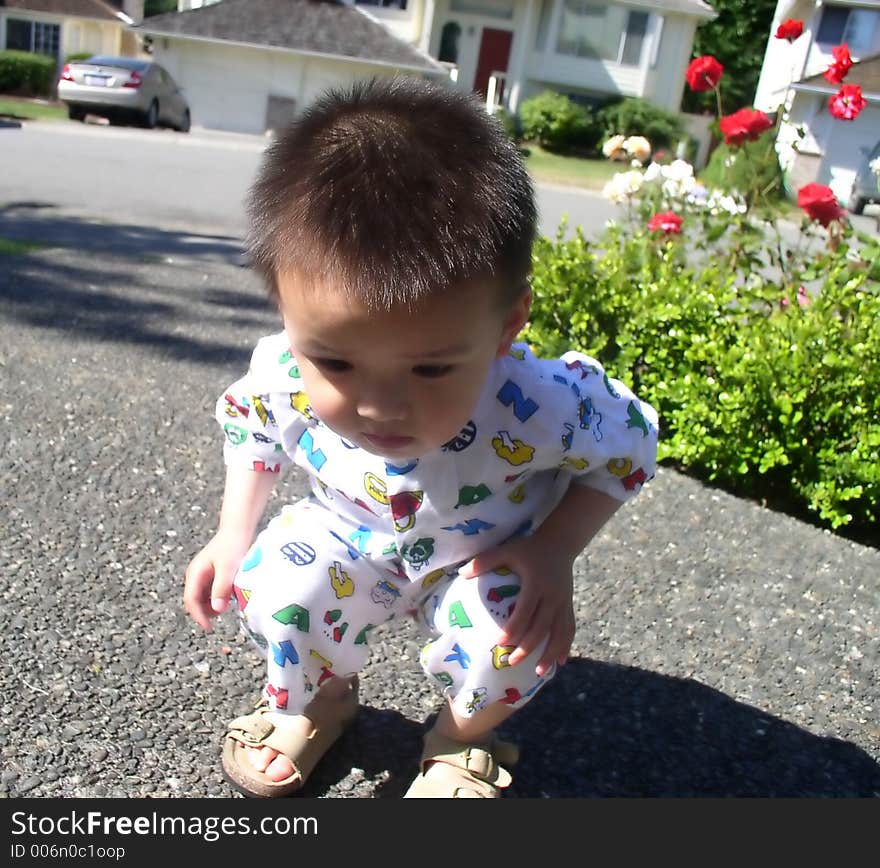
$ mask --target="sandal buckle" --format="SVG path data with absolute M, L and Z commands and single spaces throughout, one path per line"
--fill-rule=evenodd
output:
M 486 780 L 490 779 L 494 764 L 494 760 L 491 753 L 481 748 L 473 747 L 468 747 L 465 752 L 465 764 L 467 771 L 473 773 L 478 777 Z

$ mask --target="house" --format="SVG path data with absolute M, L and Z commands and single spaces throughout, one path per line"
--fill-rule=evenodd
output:
M 194 124 L 239 132 L 260 133 L 282 125 L 328 87 L 345 85 L 363 77 L 402 74 L 448 79 L 448 68 L 412 45 L 394 36 L 385 26 L 351 5 L 315 0 L 224 0 L 183 11 L 149 17 L 134 30 L 149 39 L 153 55 L 180 84 L 190 105 Z
M 754 106 L 765 111 L 774 111 L 781 106 L 785 113 L 776 147 L 791 191 L 810 182 L 827 184 L 845 205 L 849 200 L 853 181 L 866 153 L 880 140 L 880 0 L 858 0 L 854 2 L 821 2 L 817 0 L 778 0 Z M 853 121 L 836 120 L 828 111 L 828 100 L 840 88 L 824 79 L 823 74 L 832 61 L 832 48 L 846 42 L 855 61 L 844 82 L 859 85 L 868 104 Z M 804 34 L 793 43 L 773 38 L 778 25 L 789 17 L 804 21 Z
M 456 64 L 458 85 L 486 95 L 492 74 L 499 72 L 500 105 L 515 114 L 522 101 L 548 88 L 566 94 L 576 101 L 596 105 L 615 95 L 642 97 L 661 107 L 677 113 L 684 86 L 684 73 L 692 55 L 693 40 L 697 24 L 715 17 L 713 9 L 702 0 L 623 0 L 603 3 L 590 0 L 368 0 L 381 4 L 370 11 L 402 32 L 407 21 L 421 46 L 439 60 Z M 387 2 L 414 6 L 400 10 L 380 5 Z
M 0 0 L 0 48 L 35 52 L 52 56 L 60 66 L 70 54 L 89 53 L 113 55 L 136 56 L 140 54 L 140 41 L 127 27 L 142 18 L 143 0 L 31 0 Z
M 514 114 L 525 98 L 551 88 L 583 103 L 597 104 L 612 96 L 641 96 L 668 110 L 678 111 L 697 24 L 716 15 L 704 0 L 623 0 L 606 3 L 578 0 L 276 0 L 179 0 L 177 12 L 148 18 L 135 30 L 149 38 L 155 56 L 184 87 L 197 124 L 258 133 L 297 111 L 328 85 L 341 84 L 361 76 L 399 72 L 452 79 L 456 87 L 476 91 Z

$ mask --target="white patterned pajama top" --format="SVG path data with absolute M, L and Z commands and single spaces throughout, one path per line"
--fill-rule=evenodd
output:
M 314 416 L 284 332 L 259 340 L 248 373 L 218 399 L 217 418 L 226 433 L 225 463 L 272 473 L 293 462 L 309 474 L 313 496 L 283 510 L 256 539 L 236 576 L 234 591 L 245 629 L 267 655 L 268 678 L 264 694 L 274 709 L 299 714 L 315 688 L 330 676 L 357 673 L 367 660 L 369 630 L 395 615 L 414 610 L 433 636 L 421 653 L 422 667 L 445 689 L 458 713 L 468 717 L 492 701 L 524 704 L 554 672 L 538 679 L 534 670 L 543 645 L 514 668 L 506 660 L 513 648 L 499 645 L 497 639 L 516 602 L 520 578 L 502 570 L 467 580 L 458 577 L 458 568 L 481 551 L 536 528 L 559 502 L 571 484 L 587 485 L 622 501 L 634 496 L 654 473 L 658 433 L 656 412 L 589 357 L 572 351 L 555 360 L 540 360 L 522 343 L 494 362 L 470 421 L 454 439 L 418 459 L 394 464 L 348 443 Z

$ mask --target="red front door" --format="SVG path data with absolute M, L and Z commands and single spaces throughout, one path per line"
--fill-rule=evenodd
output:
M 480 93 L 485 97 L 487 93 L 488 82 L 491 74 L 496 71 L 507 72 L 509 58 L 513 35 L 511 31 L 488 28 L 483 29 L 473 90 Z M 496 98 L 500 98 L 503 91 L 503 82 L 502 87 Z

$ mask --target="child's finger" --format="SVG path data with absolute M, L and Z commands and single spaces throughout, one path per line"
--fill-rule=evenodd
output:
M 494 547 L 482 552 L 459 569 L 459 575 L 466 579 L 471 579 L 502 566 L 503 562 L 498 547 Z
M 232 589 L 234 578 L 233 573 L 224 571 L 222 572 L 218 571 L 212 584 L 210 605 L 211 604 L 212 611 L 219 614 L 227 609 Z
M 523 590 L 520 594 L 509 620 L 503 626 L 500 640 L 502 644 L 518 644 L 531 622 L 538 604 L 538 600 Z
M 539 609 L 531 620 L 525 633 L 516 643 L 517 647 L 508 659 L 512 667 L 527 657 L 547 639 L 552 626 L 552 619 L 545 609 Z
M 565 633 L 553 633 L 550 638 L 536 666 L 536 673 L 540 676 L 544 675 L 551 667 L 555 662 L 564 665 L 567 658 L 571 645 L 571 641 L 567 638 Z

